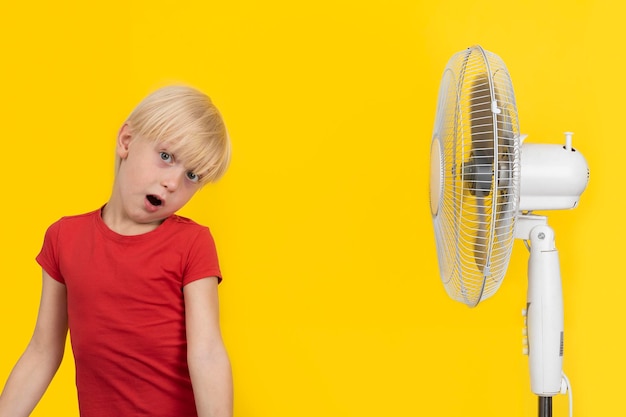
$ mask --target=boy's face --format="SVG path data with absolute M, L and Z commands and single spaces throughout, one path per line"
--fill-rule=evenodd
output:
M 152 142 L 143 138 L 132 135 L 126 124 L 120 132 L 118 140 L 117 153 L 121 160 L 116 180 L 116 202 L 126 219 L 139 225 L 157 225 L 169 216 L 184 206 L 202 186 L 198 182 L 198 177 L 185 166 L 185 161 L 177 160 L 176 156 L 169 151 L 167 144 Z

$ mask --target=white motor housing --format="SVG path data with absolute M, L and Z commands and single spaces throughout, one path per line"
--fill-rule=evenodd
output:
M 523 143 L 521 147 L 521 174 L 519 210 L 523 211 L 544 210 L 571 209 L 576 207 L 580 197 L 587 185 L 589 178 L 589 170 L 585 158 L 571 146 L 571 133 L 566 133 L 566 145 L 548 144 L 537 144 Z

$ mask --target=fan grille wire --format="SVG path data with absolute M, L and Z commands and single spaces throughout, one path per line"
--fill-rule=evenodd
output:
M 504 64 L 498 56 L 475 46 L 453 56 L 445 69 L 440 89 L 438 107 L 433 138 L 441 149 L 441 193 L 438 212 L 433 217 L 441 278 L 450 297 L 473 307 L 496 292 L 504 277 L 513 244 L 513 231 L 519 196 L 519 131 L 517 112 L 511 80 Z M 499 113 L 494 113 L 491 105 L 495 100 Z

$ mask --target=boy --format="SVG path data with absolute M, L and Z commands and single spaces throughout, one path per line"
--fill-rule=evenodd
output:
M 100 210 L 77 216 L 65 217 L 53 224 L 46 233 L 42 250 L 36 258 L 43 270 L 42 294 L 38 318 L 31 341 L 10 375 L 0 398 L 0 417 L 28 416 L 41 398 L 62 360 L 68 327 L 76 366 L 76 380 L 81 417 L 129 417 L 133 416 L 168 417 L 232 417 L 232 380 L 230 364 L 219 330 L 217 287 L 221 277 L 213 240 L 208 229 L 176 214 L 206 182 L 217 180 L 226 170 L 230 155 L 230 144 L 221 116 L 208 97 L 194 89 L 186 87 L 165 87 L 146 97 L 131 114 L 118 133 L 116 176 L 110 199 Z

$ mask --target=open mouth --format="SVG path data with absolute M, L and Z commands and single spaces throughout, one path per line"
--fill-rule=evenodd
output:
M 159 206 L 162 205 L 162 200 L 156 196 L 154 195 L 147 195 L 147 199 L 151 205 L 155 206 Z

